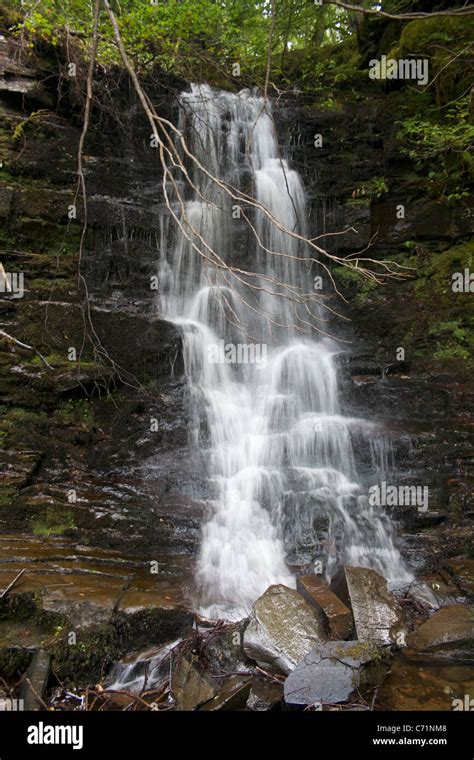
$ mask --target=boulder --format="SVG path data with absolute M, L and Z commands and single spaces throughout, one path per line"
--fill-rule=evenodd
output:
M 360 672 L 362 666 L 373 658 L 378 651 L 376 647 L 369 643 L 334 641 L 312 650 L 296 666 L 284 683 L 284 695 L 286 703 L 295 705 L 332 704 L 346 701 L 359 684 Z
M 273 585 L 255 602 L 249 624 L 244 633 L 244 650 L 247 656 L 259 663 L 262 667 L 288 674 L 299 661 L 316 645 L 325 643 L 327 639 L 324 632 L 322 622 L 316 611 L 304 600 L 298 592 L 283 585 Z
M 300 576 L 297 580 L 297 589 L 309 604 L 315 608 L 318 613 L 323 619 L 331 638 L 338 640 L 348 639 L 351 635 L 353 624 L 352 614 L 349 608 L 341 601 L 321 578 L 313 574 L 311 575 Z
M 352 610 L 357 637 L 361 641 L 371 641 L 385 645 L 397 643 L 397 634 L 405 632 L 406 628 L 403 612 L 396 598 L 387 589 L 387 584 L 384 578 L 372 569 L 362 567 L 344 566 L 338 572 L 331 582 L 331 588 L 338 597 Z
M 474 607 L 457 604 L 442 607 L 428 620 L 417 627 L 407 638 L 407 645 L 415 649 L 425 651 L 434 651 L 448 649 L 461 649 L 474 650 Z

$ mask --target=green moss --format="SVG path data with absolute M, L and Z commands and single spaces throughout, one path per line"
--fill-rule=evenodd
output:
M 34 534 L 40 536 L 61 535 L 67 530 L 76 528 L 72 512 L 65 510 L 61 510 L 54 507 L 47 507 L 46 512 L 31 519 L 31 527 Z
M 0 485 L 0 507 L 4 507 L 13 506 L 14 503 L 18 495 L 18 491 L 15 487 L 11 486 L 4 485 Z
M 446 103 L 466 92 L 471 83 L 471 74 L 469 65 L 470 47 L 474 33 L 474 17 L 457 18 L 451 17 L 438 17 L 411 21 L 403 27 L 398 44 L 389 51 L 388 58 L 427 57 L 430 62 L 429 80 L 433 82 L 432 90 L 435 94 L 438 103 Z
M 351 659 L 358 660 L 369 659 L 372 661 L 381 660 L 383 655 L 379 647 L 371 642 L 356 641 L 353 646 L 347 647 L 339 647 L 334 650 L 334 659 L 353 658 Z
M 418 269 L 418 277 L 415 287 L 416 294 L 421 296 L 426 290 L 435 297 L 444 299 L 448 298 L 451 303 L 465 294 L 453 294 L 452 287 L 452 274 L 465 268 L 472 268 L 474 248 L 474 240 L 470 240 L 453 246 L 443 252 L 435 253 L 424 259 Z M 463 308 L 467 305 L 463 299 Z
M 434 358 L 438 360 L 445 360 L 445 361 L 461 359 L 466 360 L 470 358 L 471 354 L 469 350 L 461 346 L 455 342 L 449 342 L 441 345 L 434 353 Z
M 362 306 L 367 302 L 373 292 L 377 287 L 377 283 L 368 279 L 354 269 L 342 266 L 333 268 L 332 273 L 337 284 L 347 291 L 347 295 L 352 298 L 357 305 Z
M 62 279 L 53 277 L 50 279 L 40 279 L 40 278 L 28 281 L 27 285 L 28 289 L 32 295 L 36 295 L 41 300 L 43 296 L 55 292 L 58 297 L 71 293 L 75 290 L 76 283 L 72 279 Z
M 452 287 L 452 275 L 456 272 L 461 272 L 466 268 L 472 269 L 473 261 L 473 245 L 471 241 L 465 241 L 442 251 L 428 250 L 421 246 L 416 247 L 416 255 L 399 254 L 393 258 L 402 265 L 416 267 L 414 279 L 398 286 L 411 315 L 411 320 L 401 321 L 401 325 L 408 325 L 400 342 L 412 355 L 423 361 L 435 361 L 448 366 L 457 362 L 460 373 L 469 373 L 474 367 L 474 317 L 471 294 L 467 293 L 454 293 Z
M 53 419 L 65 425 L 68 425 L 76 423 L 83 423 L 90 424 L 93 420 L 93 408 L 89 400 L 83 399 L 79 399 L 75 400 L 69 400 L 61 403 L 53 415 Z

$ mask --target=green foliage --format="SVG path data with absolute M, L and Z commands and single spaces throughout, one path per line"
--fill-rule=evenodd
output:
M 272 28 L 272 77 L 287 79 L 292 66 L 292 58 L 300 51 L 308 51 L 306 74 L 310 72 L 315 46 L 325 43 L 333 45 L 340 42 L 348 32 L 346 12 L 332 6 L 318 6 L 311 0 L 273 0 L 274 18 L 273 23 L 268 0 L 146 0 L 111 0 L 111 5 L 116 16 L 124 44 L 136 68 L 140 70 L 156 64 L 163 68 L 191 79 L 232 77 L 232 65 L 239 62 L 244 82 L 257 79 L 261 84 L 266 71 L 268 40 Z M 17 11 L 17 0 L 2 0 L 16 18 L 11 31 L 29 35 L 31 46 L 40 41 L 54 46 L 66 42 L 81 46 L 86 59 L 91 43 L 93 3 L 83 0 L 23 0 L 19 15 Z M 104 65 L 121 63 L 109 18 L 102 7 L 99 25 L 98 59 Z
M 363 183 L 355 189 L 352 195 L 352 199 L 366 198 L 370 201 L 375 200 L 379 200 L 384 194 L 388 193 L 389 188 L 386 179 L 383 177 L 374 177 L 368 181 Z
M 71 399 L 60 404 L 54 415 L 54 416 L 60 423 L 68 425 L 81 423 L 90 424 L 93 419 L 93 411 L 92 406 L 88 400 L 82 399 Z
M 472 153 L 474 142 L 474 126 L 471 119 L 469 98 L 467 97 L 450 106 L 443 120 L 439 122 L 439 112 L 430 112 L 430 119 L 414 116 L 401 121 L 397 138 L 405 144 L 400 150 L 414 161 L 416 170 L 428 177 L 427 188 L 431 196 L 442 196 L 451 205 L 467 197 L 469 185 L 474 176 L 474 159 Z
M 437 349 L 433 357 L 439 360 L 462 359 L 469 359 L 474 347 L 474 318 L 470 318 L 463 320 L 452 320 L 438 323 L 431 328 L 429 334 L 437 338 Z

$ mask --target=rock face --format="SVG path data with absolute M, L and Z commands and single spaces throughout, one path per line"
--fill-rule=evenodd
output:
M 12 39 L 7 39 L 0 34 L 0 92 L 7 92 L 30 97 L 34 100 L 48 106 L 52 106 L 52 100 L 46 93 L 38 79 L 38 72 L 34 64 L 38 65 L 38 61 L 32 62 L 32 54 L 25 56 L 26 51 L 19 42 Z
M 249 625 L 244 632 L 244 649 L 247 656 L 258 662 L 261 666 L 288 674 L 301 659 L 316 645 L 325 643 L 326 639 L 321 620 L 314 609 L 295 591 L 283 585 L 273 585 L 255 602 Z
M 398 633 L 403 633 L 405 628 L 402 610 L 397 600 L 387 589 L 387 584 L 384 578 L 371 569 L 359 567 L 345 566 L 336 575 L 331 584 L 331 588 L 344 603 L 352 609 L 357 637 L 361 641 L 371 641 L 381 644 L 386 644 L 396 643 Z
M 328 631 L 331 638 L 338 640 L 348 639 L 351 634 L 353 626 L 353 620 L 351 611 L 334 593 L 322 579 L 314 575 L 300 576 L 297 580 L 297 589 L 309 604 L 314 607 L 323 618 Z
M 331 704 L 346 701 L 359 683 L 359 677 L 361 666 L 373 658 L 376 648 L 369 644 L 362 645 L 358 642 L 333 641 L 312 650 L 296 666 L 285 682 L 284 687 L 285 703 L 294 705 Z
M 474 608 L 456 604 L 444 607 L 437 612 L 427 621 L 421 625 L 407 637 L 407 645 L 417 650 L 432 651 L 447 649 L 461 649 L 474 650 Z

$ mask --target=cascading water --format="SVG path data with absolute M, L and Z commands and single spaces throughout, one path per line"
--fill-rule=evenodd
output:
M 390 520 L 363 495 L 354 455 L 356 445 L 371 454 L 372 476 L 385 470 L 383 446 L 375 444 L 372 424 L 340 415 L 334 354 L 340 351 L 332 339 L 315 340 L 307 305 L 290 296 L 310 291 L 311 280 L 304 241 L 278 228 L 278 222 L 304 238 L 306 213 L 304 189 L 299 175 L 280 157 L 275 129 L 267 102 L 247 90 L 236 95 L 215 91 L 207 86 L 194 86 L 180 98 L 181 127 L 194 153 L 207 171 L 222 181 L 247 192 L 271 212 L 276 224 L 259 209 L 243 209 L 196 165 L 190 171 L 195 190 L 182 206 L 177 200 L 174 208 L 184 227 L 163 245 L 160 263 L 160 312 L 182 328 L 185 368 L 191 393 L 193 414 L 193 444 L 196 456 L 203 455 L 212 492 L 210 518 L 204 523 L 196 573 L 203 614 L 211 617 L 238 618 L 248 614 L 251 603 L 273 583 L 295 584 L 287 562 L 307 548 L 311 556 L 323 557 L 327 577 L 340 562 L 372 567 L 394 582 L 411 579 L 394 544 Z M 314 525 L 318 518 L 325 518 L 326 538 L 319 547 Z M 211 264 L 209 259 L 225 261 L 233 271 Z M 254 278 L 241 270 L 256 272 Z

